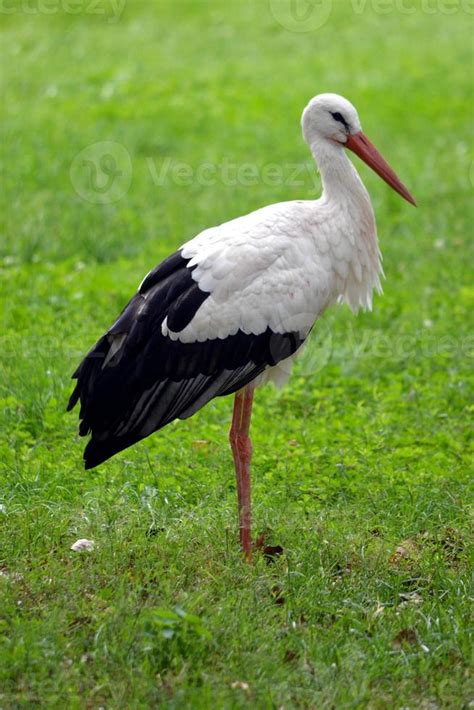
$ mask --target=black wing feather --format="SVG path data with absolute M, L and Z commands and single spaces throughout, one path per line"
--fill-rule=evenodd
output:
M 202 304 L 210 294 L 201 290 L 192 277 L 192 269 L 178 251 L 160 264 L 144 280 L 137 293 L 126 306 L 117 320 L 84 359 L 72 377 L 78 380 L 69 402 L 69 410 L 80 400 L 80 436 L 92 435 L 84 453 L 86 468 L 91 468 L 176 419 L 189 417 L 214 397 L 232 393 L 249 383 L 269 365 L 273 365 L 294 353 L 304 341 L 297 333 L 277 334 L 268 329 L 259 335 L 245 334 L 241 331 L 227 338 L 191 343 L 182 343 L 163 336 L 161 328 L 165 316 L 172 331 L 178 332 L 188 325 Z

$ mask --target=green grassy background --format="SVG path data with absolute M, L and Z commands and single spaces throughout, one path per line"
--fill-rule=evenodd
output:
M 318 30 L 294 33 L 278 22 L 268 2 L 128 2 L 116 22 L 89 11 L 40 13 L 18 0 L 2 15 L 2 230 L 0 253 L 2 300 L 0 411 L 0 707 L 175 708 L 462 708 L 474 698 L 469 669 L 469 483 L 473 348 L 472 225 L 472 17 L 459 2 L 449 15 L 442 4 L 412 3 L 413 13 L 401 12 L 397 4 L 332 3 L 330 18 Z M 92 472 L 83 472 L 75 415 L 64 414 L 72 372 L 83 353 L 108 326 L 150 268 L 198 230 L 271 202 L 314 195 L 318 179 L 300 135 L 299 118 L 307 99 L 323 90 L 342 93 L 357 105 L 365 131 L 394 166 L 420 204 L 415 211 L 358 162 L 376 209 L 387 280 L 372 313 L 353 318 L 345 308 L 328 312 L 286 389 L 259 391 L 253 420 L 255 529 L 284 547 L 284 555 L 272 566 L 259 557 L 251 568 L 242 563 L 236 541 L 235 487 L 227 437 L 231 400 L 214 401 L 191 420 L 174 424 Z M 130 188 L 118 202 L 101 205 L 82 200 L 71 183 L 70 166 L 83 148 L 100 141 L 116 141 L 129 153 L 133 174 Z M 159 170 L 166 160 L 198 168 L 203 162 L 283 166 L 285 179 L 274 185 L 260 179 L 254 185 L 192 182 L 181 186 L 169 172 L 161 186 L 152 181 L 150 163 Z M 69 547 L 79 537 L 93 538 L 96 549 L 79 555 Z M 291 184 L 290 164 L 304 164 L 303 185 Z

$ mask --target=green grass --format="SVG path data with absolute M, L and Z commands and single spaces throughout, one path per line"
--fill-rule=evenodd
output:
M 460 7 L 451 14 L 414 2 L 415 13 L 375 12 L 375 6 L 334 2 L 329 20 L 315 32 L 290 32 L 277 22 L 268 3 L 142 2 L 129 2 L 117 23 L 92 13 L 30 14 L 23 2 L 5 4 L 19 12 L 2 15 L 2 232 L 0 251 L 2 302 L 0 412 L 0 708 L 141 708 L 467 708 L 474 696 L 470 666 L 469 552 L 472 539 L 469 521 L 473 368 L 472 207 L 472 83 L 470 41 L 473 17 Z M 227 437 L 231 400 L 214 401 L 191 420 L 174 424 L 92 472 L 83 472 L 76 416 L 64 414 L 72 372 L 84 352 L 112 321 L 148 269 L 198 230 L 271 202 L 313 195 L 318 178 L 299 133 L 299 116 L 309 96 L 328 90 L 344 94 L 356 103 L 366 132 L 394 166 L 420 204 L 415 211 L 358 162 L 376 209 L 387 280 L 372 313 L 354 317 L 344 308 L 327 313 L 285 390 L 259 390 L 253 422 L 254 531 L 270 530 L 269 539 L 283 546 L 284 554 L 271 566 L 258 556 L 252 568 L 243 563 L 236 542 L 235 487 Z M 70 181 L 71 164 L 80 150 L 102 140 L 124 145 L 134 170 L 130 190 L 117 202 L 97 205 L 80 198 Z M 173 172 L 158 186 L 150 175 L 168 160 L 198 168 L 203 162 L 283 166 L 284 181 L 228 184 L 220 172 L 213 186 L 194 179 L 181 185 Z M 75 554 L 69 547 L 80 536 L 95 540 L 94 552 Z M 301 185 L 290 184 L 291 164 L 305 164 Z

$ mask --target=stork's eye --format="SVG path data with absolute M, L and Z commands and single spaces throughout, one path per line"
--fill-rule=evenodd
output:
M 349 130 L 349 126 L 347 122 L 340 112 L 331 112 L 332 117 L 337 121 L 343 124 L 346 129 Z

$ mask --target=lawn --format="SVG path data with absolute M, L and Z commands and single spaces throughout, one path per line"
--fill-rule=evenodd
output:
M 466 2 L 324 2 L 312 13 L 295 14 L 284 0 L 236 2 L 150 0 L 82 2 L 9 0 L 0 9 L 2 40 L 1 150 L 2 174 L 0 263 L 2 298 L 0 413 L 0 709 L 23 708 L 426 708 L 472 708 L 470 574 L 471 529 L 467 507 L 472 499 L 473 251 L 472 50 L 473 17 Z M 227 439 L 232 400 L 216 400 L 190 420 L 177 422 L 95 470 L 84 473 L 76 413 L 65 414 L 72 373 L 83 354 L 112 322 L 148 270 L 197 231 L 271 202 L 317 196 L 320 183 L 300 134 L 299 118 L 307 99 L 323 90 L 341 93 L 356 103 L 365 130 L 419 201 L 416 211 L 357 161 L 374 203 L 387 279 L 372 312 L 353 317 L 345 307 L 326 313 L 286 388 L 259 390 L 252 425 L 254 444 L 254 529 L 285 550 L 271 565 L 260 553 L 250 567 L 238 552 L 234 474 Z M 69 549 L 78 538 L 93 539 L 96 548 L 82 554 Z

